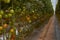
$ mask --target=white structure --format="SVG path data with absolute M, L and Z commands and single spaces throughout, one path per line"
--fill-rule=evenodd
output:
M 59 0 L 51 0 L 53 6 L 54 12 L 55 15 L 56 5 L 58 1 Z

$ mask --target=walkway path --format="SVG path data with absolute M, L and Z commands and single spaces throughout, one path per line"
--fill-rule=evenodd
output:
M 60 34 L 58 34 L 58 29 L 56 34 L 56 30 L 57 28 L 56 28 L 57 23 L 56 22 L 57 21 L 55 17 L 55 15 L 52 16 L 47 24 L 44 26 L 44 28 L 40 30 L 35 31 L 31 36 L 31 37 L 29 37 L 27 40 L 55 40 L 58 39 L 59 36 L 58 35 Z M 58 26 L 57 27 L 58 27 Z M 57 34 L 58 34 L 58 35 Z M 58 36 L 58 37 L 57 36 Z

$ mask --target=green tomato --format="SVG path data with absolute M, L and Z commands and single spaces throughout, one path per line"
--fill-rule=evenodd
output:
M 14 10 L 12 9 L 11 8 L 10 13 L 14 13 Z
M 4 11 L 2 10 L 0 10 L 0 14 L 3 15 L 4 13 Z
M 9 13 L 8 16 L 11 17 L 13 15 Z
M 0 15 L 0 18 L 2 18 L 2 15 Z
M 32 10 L 33 13 L 36 11 Z
M 5 3 L 10 3 L 10 0 L 4 0 Z
M 22 8 L 25 9 L 25 7 Z
M 5 18 L 8 18 L 8 15 L 6 13 Z

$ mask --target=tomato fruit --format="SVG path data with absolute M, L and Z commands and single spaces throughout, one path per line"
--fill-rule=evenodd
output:
M 8 27 L 8 24 L 3 24 L 3 27 L 6 28 Z
M 14 10 L 12 9 L 11 8 L 10 13 L 14 13 Z
M 0 18 L 2 18 L 2 15 L 0 15 Z
M 14 32 L 14 29 L 10 29 L 10 32 Z
M 4 0 L 5 3 L 10 3 L 11 0 Z
M 0 26 L 0 30 L 4 29 L 2 28 L 4 27 Z
M 2 10 L 0 10 L 0 14 L 3 15 L 4 13 L 4 11 Z
M 8 18 L 8 16 L 9 15 L 5 14 L 5 18 Z
M 8 16 L 11 17 L 13 15 L 9 13 Z

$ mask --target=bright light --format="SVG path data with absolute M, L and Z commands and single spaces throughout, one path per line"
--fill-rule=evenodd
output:
M 51 0 L 53 6 L 54 12 L 55 15 L 56 5 L 58 1 L 59 0 Z

